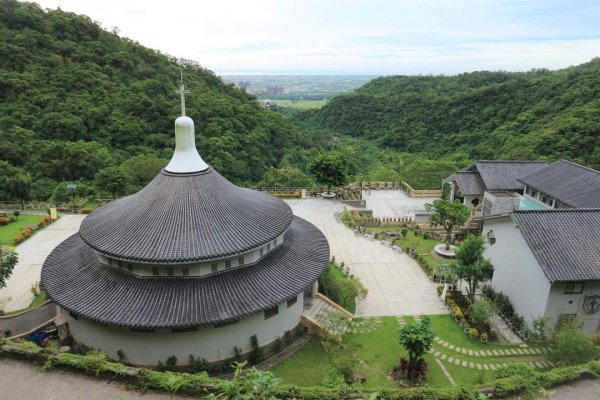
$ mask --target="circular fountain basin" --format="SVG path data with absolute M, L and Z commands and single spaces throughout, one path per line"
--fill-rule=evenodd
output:
M 450 246 L 449 250 L 446 249 L 446 245 L 444 244 L 439 244 L 435 246 L 434 247 L 434 252 L 439 256 L 445 258 L 455 258 L 456 254 L 455 253 L 458 247 L 454 246 Z

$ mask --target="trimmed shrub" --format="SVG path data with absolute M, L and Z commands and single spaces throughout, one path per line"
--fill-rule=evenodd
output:
M 31 230 L 27 229 L 24 229 L 21 231 L 21 235 L 25 238 L 27 238 L 31 236 Z
M 18 234 L 13 237 L 13 242 L 14 244 L 18 244 L 22 242 L 25 239 L 22 234 Z
M 80 211 L 81 214 L 89 214 L 94 210 L 91 208 L 82 208 Z
M 6 225 L 10 222 L 8 217 L 1 216 L 0 219 L 0 225 Z

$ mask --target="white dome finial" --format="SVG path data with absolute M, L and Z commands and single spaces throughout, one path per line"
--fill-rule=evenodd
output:
M 193 120 L 185 115 L 185 94 L 190 92 L 184 89 L 182 74 L 181 79 L 180 90 L 175 91 L 181 95 L 182 116 L 178 117 L 175 122 L 175 126 L 176 144 L 175 151 L 169 163 L 165 168 L 166 171 L 174 173 L 189 173 L 202 171 L 208 168 L 208 165 L 203 161 L 198 152 L 195 145 L 195 133 Z

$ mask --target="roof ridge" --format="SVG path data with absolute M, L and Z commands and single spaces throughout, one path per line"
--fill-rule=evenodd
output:
M 523 214 L 530 213 L 564 213 L 587 212 L 600 212 L 600 208 L 572 208 L 570 209 L 556 209 L 534 210 L 514 210 L 513 213 Z
M 587 166 L 579 164 L 573 161 L 562 158 L 558 160 L 557 161 L 557 162 L 562 161 L 566 162 L 574 166 L 584 169 L 589 170 L 596 173 L 600 174 L 600 171 L 599 171 Z M 552 165 L 551 163 L 549 166 Z
M 477 160 L 476 163 L 544 163 L 548 163 L 547 161 L 539 160 Z

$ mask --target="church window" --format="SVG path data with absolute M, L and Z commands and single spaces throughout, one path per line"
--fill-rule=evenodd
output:
M 218 270 L 218 265 L 217 263 L 213 263 L 211 266 L 211 271 L 213 272 L 217 272 Z
M 271 249 L 271 245 L 269 242 L 267 245 L 267 251 L 270 251 Z
M 167 267 L 167 272 L 168 276 L 174 276 L 174 268 L 170 267 L 168 269 Z
M 129 272 L 133 272 L 133 268 L 132 264 L 127 264 L 127 267 Z
M 264 311 L 264 318 L 265 320 L 277 315 L 278 313 L 278 305 Z
M 583 292 L 584 284 L 583 282 L 569 282 L 571 283 L 566 283 L 565 286 L 564 294 L 579 294 Z
M 238 261 L 238 265 L 243 265 L 244 263 L 244 256 L 240 256 L 242 257 L 239 257 Z
M 260 256 L 261 258 L 264 254 L 264 248 L 261 247 L 260 250 Z
M 122 270 L 123 266 L 121 261 L 117 261 L 117 266 L 120 270 L 121 268 Z
M 110 258 L 108 258 L 108 263 L 111 267 L 113 264 L 113 260 Z
M 225 267 L 226 269 L 231 268 L 231 261 L 229 260 L 225 262 Z
M 293 298 L 288 300 L 287 303 L 287 308 L 289 308 L 294 305 L 297 301 L 297 296 L 296 296 Z
M 152 275 L 157 276 L 159 275 L 159 271 L 158 268 L 154 267 L 153 269 L 152 267 Z
M 189 274 L 189 268 L 187 267 L 183 267 L 182 270 L 182 275 L 184 276 L 188 276 Z

